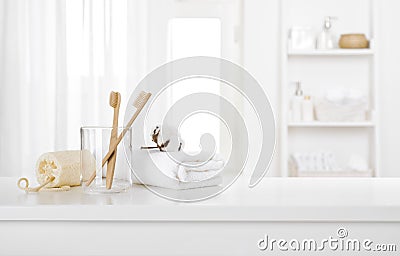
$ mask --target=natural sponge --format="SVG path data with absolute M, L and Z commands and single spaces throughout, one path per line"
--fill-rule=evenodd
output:
M 82 156 L 82 161 L 87 166 L 83 166 L 83 168 L 87 168 L 95 170 L 95 159 L 89 151 L 85 150 L 72 150 L 66 151 L 51 152 L 41 155 L 37 161 L 36 166 L 36 174 L 37 180 L 39 184 L 43 184 L 48 180 L 50 176 L 55 178 L 44 187 L 51 188 L 66 186 L 76 186 L 80 185 L 81 176 L 80 165 Z

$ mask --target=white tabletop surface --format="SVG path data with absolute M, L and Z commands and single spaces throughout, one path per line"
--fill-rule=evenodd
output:
M 205 201 L 193 203 L 182 203 L 166 200 L 155 195 L 144 187 L 135 185 L 132 189 L 125 193 L 110 195 L 93 195 L 83 194 L 81 186 L 66 192 L 53 192 L 25 193 L 16 187 L 17 178 L 0 178 L 0 220 L 74 220 L 99 221 L 103 220 L 116 221 L 371 221 L 400 222 L 400 179 L 370 178 L 266 178 L 254 188 L 247 188 L 247 180 L 239 180 L 227 190 L 218 196 Z M 196 189 L 188 191 L 177 191 L 177 193 L 196 193 Z

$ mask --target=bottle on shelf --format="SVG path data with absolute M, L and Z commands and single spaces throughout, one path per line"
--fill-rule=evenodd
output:
M 314 121 L 314 108 L 313 103 L 311 99 L 311 96 L 307 95 L 305 97 L 304 95 L 304 100 L 302 102 L 302 121 L 305 122 L 310 122 Z
M 316 48 L 321 50 L 332 49 L 337 48 L 338 41 L 336 37 L 331 30 L 332 28 L 332 20 L 336 20 L 337 18 L 336 17 L 326 16 L 324 22 L 323 29 L 319 34 L 317 38 L 316 44 Z
M 300 122 L 302 119 L 302 108 L 303 96 L 303 92 L 301 88 L 301 83 L 302 82 L 298 81 L 296 83 L 296 88 L 294 96 L 292 97 L 291 104 L 291 110 L 292 116 L 291 118 L 293 122 Z

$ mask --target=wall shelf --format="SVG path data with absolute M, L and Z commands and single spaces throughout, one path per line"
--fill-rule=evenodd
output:
M 316 128 L 320 127 L 335 128 L 335 127 L 340 128 L 359 128 L 366 127 L 366 128 L 375 126 L 375 123 L 366 121 L 367 122 L 320 122 L 314 121 L 316 122 L 292 122 L 288 123 L 288 127 L 291 128 Z
M 311 3 L 318 5 L 314 8 L 305 8 L 307 3 L 291 0 L 281 0 L 280 4 L 281 30 L 281 70 L 280 75 L 281 87 L 280 128 L 280 165 L 283 177 L 293 176 L 302 177 L 380 177 L 379 126 L 374 113 L 378 113 L 379 103 L 379 94 L 377 64 L 379 44 L 376 7 L 377 0 L 366 0 L 360 7 L 358 2 L 352 0 L 346 1 L 346 6 L 334 4 L 327 0 L 316 1 Z M 368 112 L 372 114 L 367 121 L 357 122 L 293 122 L 290 117 L 290 102 L 295 89 L 293 85 L 294 81 L 301 81 L 304 94 L 313 97 L 322 97 L 326 91 L 332 88 L 348 88 L 360 91 L 365 94 L 368 102 Z M 365 33 L 370 40 L 370 48 L 366 49 L 298 50 L 291 47 L 292 43 L 289 34 L 290 28 L 298 26 L 307 26 L 316 31 L 320 31 L 323 17 L 330 13 L 337 13 L 341 24 L 334 23 L 333 27 L 337 36 L 355 31 L 359 33 Z M 347 166 L 350 156 L 355 155 L 363 157 L 372 171 L 358 172 L 345 171 L 341 172 L 308 172 L 296 173 L 291 170 L 289 160 L 292 153 L 313 152 L 321 152 L 331 152 L 335 155 L 340 166 Z M 344 10 L 350 10 L 349 6 L 359 6 L 360 12 L 354 16 L 354 13 Z M 353 20 L 359 20 L 356 25 Z
M 289 49 L 287 54 L 289 55 L 287 56 L 365 56 L 374 55 L 375 51 L 372 49 L 343 49 L 323 50 L 297 50 Z
M 301 171 L 294 174 L 298 177 L 371 177 L 373 176 L 373 172 L 371 171 Z

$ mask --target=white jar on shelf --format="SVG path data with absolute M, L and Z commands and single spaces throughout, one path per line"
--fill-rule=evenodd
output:
M 302 50 L 310 50 L 315 49 L 315 34 L 312 28 L 308 26 L 295 26 L 290 29 L 289 38 L 289 49 Z

